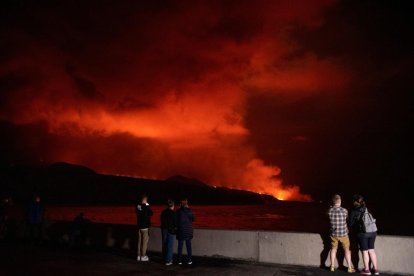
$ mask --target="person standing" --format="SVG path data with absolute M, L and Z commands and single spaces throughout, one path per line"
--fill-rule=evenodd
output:
M 42 239 L 42 229 L 44 218 L 45 209 L 41 203 L 41 199 L 40 196 L 35 196 L 33 202 L 29 205 L 27 213 L 27 221 L 29 226 L 30 236 L 31 240 L 34 242 L 40 243 Z
M 341 207 L 341 198 L 337 193 L 332 199 L 333 206 L 330 207 L 328 211 L 328 215 L 330 222 L 330 231 L 331 247 L 330 258 L 331 262 L 330 271 L 335 271 L 335 263 L 336 255 L 339 243 L 341 243 L 343 250 L 344 248 L 345 256 L 348 266 L 348 272 L 351 273 L 355 272 L 351 259 L 350 242 L 348 235 L 347 220 L 348 212 L 345 208 Z
M 0 239 L 7 237 L 8 227 L 9 214 L 9 210 L 10 202 L 9 198 L 5 198 L 4 200 L 3 198 L 0 204 Z
M 167 207 L 161 214 L 161 221 L 162 243 L 163 257 L 166 265 L 168 266 L 173 264 L 172 260 L 173 258 L 173 246 L 175 237 L 177 230 L 177 220 L 176 215 L 174 211 L 174 201 L 169 199 L 167 203 Z
M 375 225 L 375 231 L 367 229 L 363 226 L 363 222 L 362 218 L 367 211 L 369 215 L 369 213 L 365 203 L 364 198 L 360 195 L 353 195 L 353 208 L 350 214 L 349 224 L 352 230 L 356 233 L 360 250 L 362 251 L 364 267 L 364 270 L 360 272 L 363 275 L 371 275 L 369 264 L 370 259 L 372 263 L 374 271 L 374 275 L 379 275 L 377 258 L 376 253 L 374 249 L 375 242 L 377 234 Z
M 181 265 L 182 263 L 182 255 L 183 245 L 185 241 L 187 252 L 188 258 L 187 262 L 190 266 L 192 263 L 192 243 L 191 243 L 193 236 L 193 226 L 194 216 L 192 211 L 189 207 L 187 199 L 181 200 L 181 204 L 180 208 L 177 212 L 177 217 L 178 231 L 177 235 L 178 245 L 178 264 Z
M 141 202 L 136 206 L 137 221 L 138 231 L 138 236 L 137 257 L 137 261 L 149 261 L 147 254 L 147 249 L 149 238 L 149 229 L 151 225 L 151 217 L 153 214 L 148 202 L 148 196 L 144 194 L 141 198 Z
M 90 221 L 87 219 L 85 219 L 85 215 L 82 211 L 78 216 L 75 217 L 71 225 L 71 229 L 70 242 L 71 246 L 82 248 L 86 243 L 88 237 L 88 233 Z

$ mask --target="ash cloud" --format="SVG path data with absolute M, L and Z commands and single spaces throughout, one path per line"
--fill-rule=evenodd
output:
M 2 66 L 0 70 L 1 103 L 0 118 L 6 125 L 28 130 L 34 125 L 41 125 L 41 131 L 22 139 L 22 131 L 9 131 L 11 137 L 20 137 L 22 145 L 34 145 L 23 151 L 26 158 L 79 163 L 103 172 L 157 178 L 164 178 L 179 173 L 213 184 L 272 194 L 283 199 L 309 200 L 294 183 L 284 183 L 284 164 L 294 163 L 284 152 L 308 144 L 327 125 L 326 118 L 344 103 L 355 77 L 350 72 L 354 64 L 344 61 L 344 55 L 336 53 L 326 54 L 319 52 L 317 43 L 305 36 L 317 37 L 320 31 L 326 31 L 327 14 L 338 7 L 337 1 L 255 1 L 163 1 L 99 2 L 64 1 L 54 4 L 7 3 L 0 32 L 4 38 L 0 44 Z M 32 144 L 32 140 L 54 142 Z M 7 158 L 14 159 L 11 152 Z

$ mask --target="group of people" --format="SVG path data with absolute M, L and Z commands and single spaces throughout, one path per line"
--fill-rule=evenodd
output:
M 332 199 L 332 205 L 327 212 L 330 222 L 330 241 L 331 245 L 330 256 L 331 265 L 330 270 L 335 271 L 335 266 L 336 254 L 340 243 L 345 253 L 345 258 L 348 265 L 348 272 L 353 273 L 355 271 L 351 258 L 349 231 L 355 236 L 363 257 L 364 268 L 361 272 L 362 275 L 379 275 L 377 258 L 374 247 L 377 233 L 375 222 L 367 208 L 364 199 L 361 195 L 353 195 L 353 208 L 350 212 L 341 206 L 342 201 L 340 195 L 335 194 Z M 188 204 L 188 200 L 183 198 L 180 202 L 180 207 L 176 211 L 174 200 L 168 199 L 166 208 L 162 212 L 160 217 L 162 240 L 162 250 L 165 263 L 168 266 L 173 264 L 173 252 L 174 240 L 178 240 L 178 264 L 182 265 L 182 252 L 185 243 L 187 251 L 187 264 L 192 265 L 192 244 L 194 215 Z M 148 195 L 143 195 L 140 202 L 136 206 L 138 232 L 137 261 L 149 261 L 147 254 L 147 247 L 149 239 L 149 230 L 151 226 L 151 219 L 153 213 L 148 202 Z M 37 242 L 41 241 L 42 237 L 42 227 L 45 210 L 42 204 L 39 196 L 35 196 L 33 201 L 29 205 L 26 211 L 26 216 L 29 233 L 31 240 Z M 5 238 L 10 219 L 9 210 L 12 203 L 10 199 L 3 201 L 0 210 L 0 238 Z M 74 220 L 74 226 L 78 225 L 79 232 L 79 236 L 82 241 L 86 238 L 86 221 L 83 217 L 82 213 Z M 372 226 L 367 226 L 366 217 L 371 219 Z M 370 263 L 372 263 L 373 271 L 370 270 Z
M 360 273 L 363 275 L 371 275 L 370 262 L 372 263 L 374 276 L 379 274 L 377 259 L 374 247 L 377 233 L 376 232 L 376 226 L 371 214 L 368 211 L 364 199 L 361 195 L 353 195 L 353 208 L 348 216 L 348 210 L 342 207 L 341 206 L 341 196 L 336 194 L 332 199 L 332 205 L 328 211 L 328 215 L 330 222 L 330 235 L 331 243 L 330 260 L 331 262 L 330 271 L 335 271 L 335 263 L 336 255 L 339 243 L 341 243 L 342 248 L 344 249 L 345 257 L 348 267 L 348 272 L 353 273 L 355 270 L 351 258 L 349 231 L 348 229 L 351 229 L 352 233 L 356 236 L 359 247 L 362 253 L 364 268 Z M 368 223 L 364 216 L 370 217 L 372 226 L 368 227 L 364 224 Z
M 189 207 L 187 199 L 182 199 L 180 203 L 180 208 L 175 212 L 175 202 L 169 198 L 166 209 L 162 211 L 160 218 L 161 223 L 162 245 L 162 251 L 165 264 L 168 266 L 173 264 L 173 252 L 174 240 L 178 239 L 178 247 L 177 251 L 178 255 L 178 264 L 182 266 L 182 254 L 184 243 L 187 251 L 187 264 L 192 265 L 192 249 L 193 227 L 194 215 L 192 211 Z M 149 239 L 149 229 L 151 225 L 151 218 L 153 214 L 148 202 L 148 198 L 145 194 L 136 206 L 138 234 L 137 261 L 150 261 L 146 253 Z
M 26 229 L 25 233 L 33 242 L 40 243 L 42 236 L 42 229 L 44 218 L 45 210 L 40 197 L 36 195 L 33 199 L 28 205 L 25 211 L 26 225 L 25 223 Z M 1 201 L 0 210 L 0 238 L 9 239 L 13 239 L 15 234 L 17 225 L 17 221 L 21 215 L 14 203 L 12 198 L 8 197 Z
M 10 196 L 0 200 L 0 240 L 13 241 L 16 239 L 18 224 L 23 222 L 23 237 L 28 241 L 34 244 L 43 244 L 45 237 L 45 217 L 46 209 L 39 195 L 35 195 L 29 203 L 23 208 L 20 206 L 16 205 Z M 80 248 L 86 245 L 89 225 L 91 221 L 85 218 L 85 214 L 81 211 L 74 219 L 70 225 L 68 233 L 69 243 L 70 247 L 78 247 Z

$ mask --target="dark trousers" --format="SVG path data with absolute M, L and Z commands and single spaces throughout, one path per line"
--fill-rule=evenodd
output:
M 33 242 L 34 241 L 38 242 L 42 240 L 42 225 L 40 224 L 30 224 L 29 227 L 30 234 L 30 238 Z
M 172 262 L 173 254 L 173 247 L 175 236 L 175 235 L 169 233 L 167 229 L 162 229 L 162 243 L 163 257 L 165 262 Z
M 178 261 L 181 262 L 182 260 L 182 255 L 183 245 L 184 241 L 185 241 L 187 251 L 188 259 L 189 260 L 191 260 L 192 256 L 192 248 L 191 239 L 186 240 L 179 240 L 178 241 Z

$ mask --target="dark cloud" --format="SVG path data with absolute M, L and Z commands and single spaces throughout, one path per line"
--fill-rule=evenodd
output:
M 86 98 L 90 99 L 95 100 L 103 99 L 103 95 L 98 91 L 97 90 L 93 82 L 77 74 L 76 69 L 72 66 L 69 64 L 67 64 L 65 70 L 66 72 L 72 79 L 76 89 L 80 94 Z

